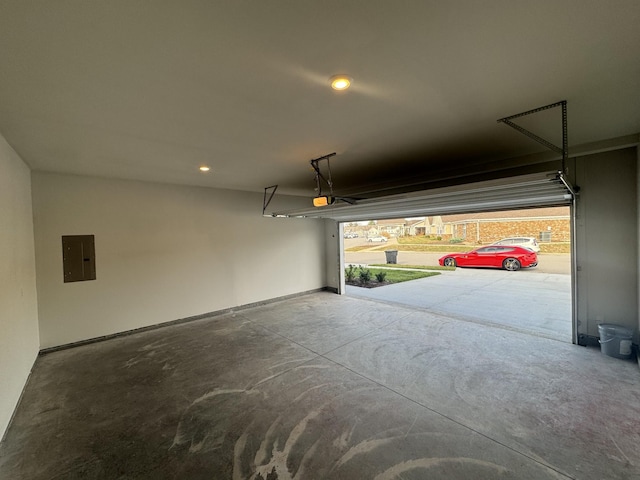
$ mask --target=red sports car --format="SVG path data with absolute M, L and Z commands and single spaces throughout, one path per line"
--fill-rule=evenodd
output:
M 537 266 L 537 253 L 525 247 L 513 246 L 500 246 L 492 245 L 483 247 L 464 253 L 456 253 L 445 255 L 439 259 L 439 264 L 443 266 L 476 267 L 484 267 L 503 268 L 510 271 L 516 271 L 522 268 Z

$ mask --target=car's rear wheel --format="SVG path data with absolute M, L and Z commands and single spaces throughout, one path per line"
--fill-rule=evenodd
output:
M 444 263 L 443 261 L 444 266 L 451 267 L 456 267 L 456 263 L 455 259 L 451 257 L 447 257 L 446 259 L 445 257 Z
M 513 258 L 508 258 L 503 261 L 503 266 L 506 270 L 511 271 L 516 271 L 520 269 L 521 268 L 521 264 L 520 263 L 517 259 Z

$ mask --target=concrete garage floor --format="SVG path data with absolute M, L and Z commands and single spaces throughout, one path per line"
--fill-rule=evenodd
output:
M 442 271 L 440 275 L 371 289 L 347 285 L 346 294 L 428 309 L 429 311 L 469 321 L 491 324 L 567 342 L 572 342 L 571 291 L 571 275 L 538 273 L 535 268 L 511 272 L 503 270 L 475 268 L 458 268 L 454 271 Z
M 325 293 L 318 293 L 48 354 L 39 358 L 4 443 L 0 447 L 0 478 L 5 479 L 299 479 L 640 479 L 640 374 L 637 363 L 606 357 L 597 350 L 428 313 L 423 310 Z

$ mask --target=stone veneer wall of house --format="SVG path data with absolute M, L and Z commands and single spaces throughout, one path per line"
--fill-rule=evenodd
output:
M 565 219 L 534 219 L 489 221 L 485 220 L 477 222 L 470 221 L 466 223 L 454 225 L 453 237 L 464 239 L 469 242 L 476 242 L 480 244 L 488 244 L 504 238 L 518 236 L 533 237 L 540 241 L 540 232 L 550 232 L 550 242 L 570 242 L 570 221 L 568 217 Z

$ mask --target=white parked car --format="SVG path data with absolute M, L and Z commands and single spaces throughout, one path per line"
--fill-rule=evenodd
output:
M 497 242 L 493 243 L 493 245 L 510 246 L 519 246 L 528 248 L 532 250 L 537 253 L 541 250 L 537 242 L 537 240 L 533 237 L 511 237 L 502 239 Z
M 366 240 L 369 242 L 387 242 L 387 238 L 383 236 L 373 236 L 375 237 L 370 237 Z

